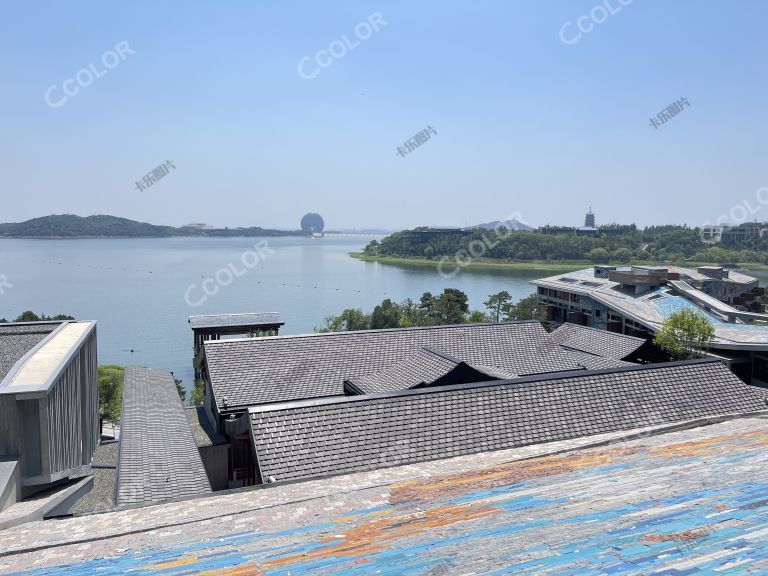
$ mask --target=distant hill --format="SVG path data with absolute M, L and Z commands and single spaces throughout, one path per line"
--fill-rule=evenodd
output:
M 171 237 L 192 236 L 215 237 L 246 236 L 274 236 L 303 235 L 302 231 L 280 231 L 256 227 L 228 229 L 203 229 L 191 227 L 177 227 L 156 225 L 108 215 L 97 215 L 85 217 L 68 214 L 41 217 L 18 223 L 8 223 L 0 224 L 0 236 L 20 238 L 77 238 L 100 237 Z
M 514 219 L 512 219 L 505 222 L 501 221 L 495 221 L 468 227 L 468 229 L 481 229 L 492 230 L 498 227 L 503 226 L 510 230 L 523 231 L 531 231 L 535 229 Z

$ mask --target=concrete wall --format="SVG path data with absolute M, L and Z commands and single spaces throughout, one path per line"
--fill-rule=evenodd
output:
M 0 511 L 1 511 L 21 500 L 21 467 L 17 461 L 7 461 L 5 462 L 0 462 Z
M 45 485 L 86 470 L 90 464 L 99 439 L 96 329 L 94 324 L 76 348 L 69 353 L 63 366 L 48 383 L 40 383 L 39 389 L 16 394 L 7 392 L 0 396 L 0 457 L 19 460 L 23 486 Z

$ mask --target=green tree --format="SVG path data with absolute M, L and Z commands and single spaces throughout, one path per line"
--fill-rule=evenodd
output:
M 174 377 L 174 380 L 176 385 L 177 391 L 182 402 L 183 404 L 186 400 L 186 390 L 182 385 L 182 380 Z
M 412 299 L 408 298 L 399 303 L 400 310 L 399 327 L 404 328 L 423 325 L 423 312 L 417 304 Z
M 28 311 L 30 310 L 24 312 L 15 319 L 14 322 L 36 322 L 45 321 L 68 320 L 75 320 L 75 318 L 68 315 L 60 314 L 53 316 L 46 316 L 45 314 L 39 315 L 39 316 L 32 311 Z
M 396 328 L 400 326 L 401 311 L 400 306 L 393 302 L 391 299 L 387 298 L 380 304 L 375 307 L 371 315 L 370 322 L 370 328 L 375 329 Z
M 421 297 L 417 308 L 418 310 L 418 321 L 413 325 L 421 326 L 439 324 L 435 311 L 436 297 L 430 292 L 424 292 Z
M 323 327 L 317 330 L 319 332 L 326 332 L 349 331 L 369 329 L 370 325 L 370 317 L 366 315 L 359 309 L 354 309 L 350 308 L 344 310 L 340 315 L 336 316 L 330 315 L 325 318 Z
M 202 379 L 199 378 L 195 380 L 194 386 L 192 392 L 192 405 L 198 406 L 202 404 L 204 399 L 205 384 Z
M 715 334 L 714 328 L 709 320 L 702 314 L 690 308 L 686 308 L 670 315 L 664 322 L 661 328 L 654 338 L 654 343 L 666 351 L 672 356 L 678 359 L 687 359 L 701 357 L 710 346 Z
M 500 321 L 503 311 L 509 307 L 512 301 L 512 298 L 508 291 L 504 290 L 490 296 L 484 303 L 485 307 L 490 311 L 490 318 L 496 322 Z
M 365 246 L 364 251 L 366 255 L 374 256 L 378 254 L 379 250 L 379 242 L 376 240 L 372 240 L 369 244 Z
M 629 248 L 621 247 L 614 251 L 613 256 L 614 260 L 621 263 L 630 263 L 632 256 L 632 252 Z
M 446 288 L 434 301 L 433 314 L 438 320 L 438 324 L 457 324 L 465 322 L 467 314 L 469 310 L 467 295 L 460 290 L 453 288 Z
M 125 371 L 123 367 L 116 365 L 100 365 L 98 368 L 98 378 L 99 412 L 100 416 L 116 424 L 120 422 L 121 417 L 122 401 Z
M 607 263 L 610 259 L 610 255 L 605 248 L 599 247 L 601 248 L 595 248 L 591 250 L 586 253 L 586 258 L 592 262 L 599 263 Z
M 467 320 L 468 323 L 486 323 L 492 321 L 489 315 L 479 310 L 474 310 L 469 313 Z
M 507 307 L 504 314 L 504 320 L 537 320 L 542 321 L 547 319 L 547 311 L 546 306 L 539 302 L 538 296 L 534 293 Z

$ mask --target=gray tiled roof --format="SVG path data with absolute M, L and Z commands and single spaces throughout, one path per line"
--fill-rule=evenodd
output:
M 360 378 L 381 372 L 407 360 L 427 345 L 474 366 L 490 366 L 507 373 L 521 375 L 580 369 L 581 361 L 552 341 L 538 321 L 447 326 L 270 337 L 206 342 L 204 348 L 215 400 L 221 409 L 225 398 L 229 408 L 300 399 L 344 395 L 343 382 L 352 378 Z
M 351 472 L 516 447 L 677 422 L 708 416 L 765 411 L 767 401 L 715 360 L 636 367 L 597 372 L 525 378 L 503 382 L 410 390 L 394 394 L 299 402 L 251 408 L 250 417 L 262 476 L 280 481 Z
M 61 324 L 59 322 L 52 324 L 0 324 L 0 381 L 7 375 L 16 363 L 28 352 L 44 339 Z
M 252 313 L 230 314 L 206 315 L 200 315 L 190 316 L 188 319 L 192 329 L 199 329 L 223 327 L 240 327 L 267 325 L 283 325 L 284 323 L 279 313 L 271 312 L 265 313 Z
M 473 365 L 429 347 L 424 347 L 401 363 L 385 370 L 362 378 L 354 378 L 344 382 L 351 387 L 349 391 L 358 394 L 371 394 L 393 392 L 422 386 L 449 385 L 459 383 L 482 382 L 493 380 L 516 378 L 516 374 L 493 367 L 478 365 Z M 615 361 L 608 361 L 612 366 Z
M 551 333 L 552 339 L 562 346 L 600 356 L 617 360 L 622 360 L 640 348 L 647 341 L 643 339 L 610 332 L 594 328 L 565 323 Z
M 636 364 L 620 360 L 616 360 L 609 357 L 607 358 L 599 356 L 578 350 L 575 350 L 563 347 L 564 352 L 576 362 L 586 369 L 591 370 L 625 367 L 635 366 Z
M 429 384 L 451 372 L 459 365 L 461 361 L 438 352 L 428 347 L 424 347 L 400 363 L 383 371 L 359 378 L 351 378 L 350 381 L 360 390 L 367 394 L 387 392 L 411 388 L 423 384 Z
M 210 493 L 211 488 L 177 391 L 172 375 L 167 372 L 139 367 L 126 367 L 117 475 L 116 502 L 119 507 L 140 504 L 146 504 Z

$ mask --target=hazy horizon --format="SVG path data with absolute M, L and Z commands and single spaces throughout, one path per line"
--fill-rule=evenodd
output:
M 768 186 L 765 90 L 768 4 L 747 0 L 737 4 L 616 0 L 469 3 L 340 1 L 330 6 L 296 2 L 186 2 L 183 7 L 140 0 L 126 4 L 9 0 L 0 7 L 0 71 L 8 81 L 0 96 L 2 110 L 0 159 L 6 191 L 2 222 L 16 222 L 51 214 L 108 214 L 145 222 L 178 226 L 197 221 L 217 226 L 294 229 L 305 212 L 318 211 L 331 229 L 403 229 L 421 225 L 460 226 L 504 219 L 515 213 L 528 225 L 580 225 L 590 205 L 599 223 L 682 224 L 697 226 L 750 206 L 747 220 L 768 220 L 768 212 L 757 191 Z M 167 161 L 173 164 L 166 175 L 142 191 L 135 183 Z M 651 118 L 683 98 L 686 103 L 676 115 L 654 129 Z M 404 155 L 397 148 L 423 130 L 430 137 Z

